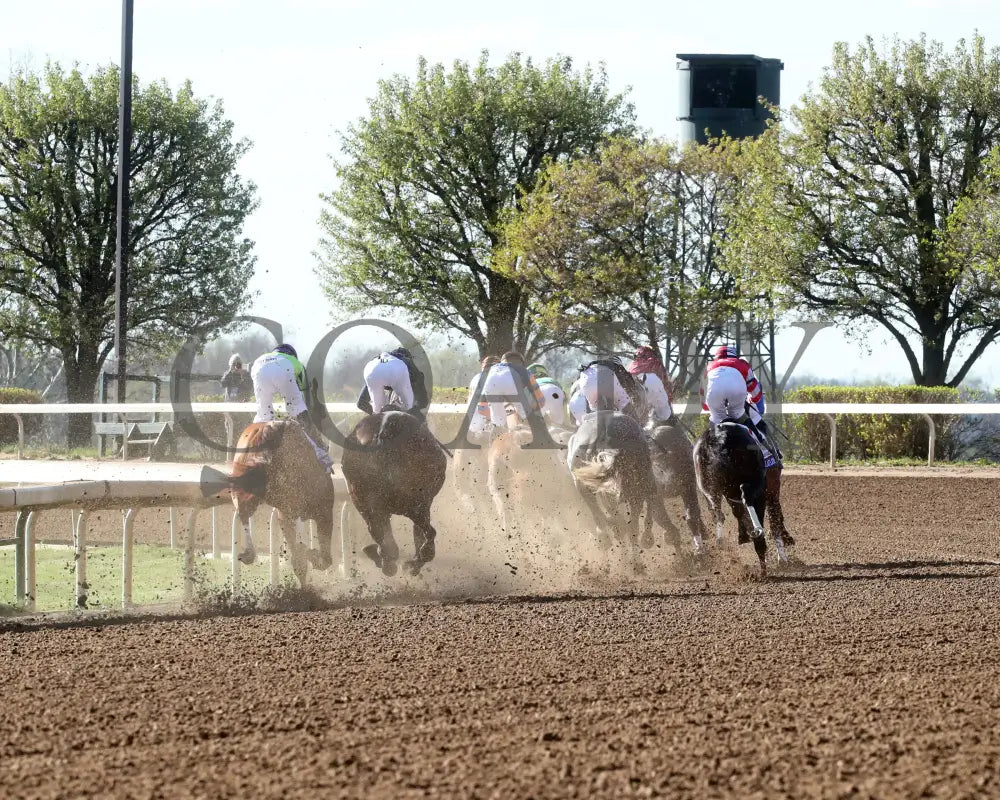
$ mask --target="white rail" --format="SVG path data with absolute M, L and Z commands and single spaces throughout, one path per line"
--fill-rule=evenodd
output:
M 827 417 L 830 427 L 830 448 L 829 463 L 832 469 L 836 467 L 836 414 L 889 414 L 922 415 L 927 422 L 929 430 L 928 451 L 928 465 L 933 464 L 936 439 L 936 428 L 932 415 L 975 415 L 1000 414 L 1000 403 L 969 404 L 925 403 L 896 404 L 880 403 L 773 403 L 768 406 L 768 414 L 821 414 Z M 23 457 L 24 439 L 23 415 L 53 414 L 108 413 L 121 415 L 124 427 L 124 415 L 131 413 L 175 413 L 180 410 L 196 413 L 225 413 L 256 412 L 256 403 L 196 402 L 183 407 L 167 402 L 140 402 L 134 403 L 26 404 L 0 404 L 0 414 L 14 415 L 18 426 L 18 458 Z M 463 414 L 469 410 L 466 404 L 445 404 L 431 403 L 428 414 Z M 325 403 L 328 413 L 360 413 L 355 404 L 347 402 Z M 674 405 L 675 414 L 682 415 L 689 413 L 689 404 L 679 403 Z M 698 405 L 690 404 L 691 410 L 703 413 Z M 277 410 L 284 410 L 284 403 L 276 403 Z

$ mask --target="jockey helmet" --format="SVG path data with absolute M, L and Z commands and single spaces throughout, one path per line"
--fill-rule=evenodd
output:
M 230 358 L 228 363 L 230 368 L 238 367 L 242 367 L 242 357 L 238 354 L 233 354 Z
M 717 349 L 714 355 L 715 359 L 734 358 L 740 358 L 740 356 L 738 348 L 732 345 L 723 345 Z
M 545 366 L 539 363 L 534 363 L 527 366 L 528 371 L 532 373 L 536 379 L 550 376 Z
M 399 347 L 389 352 L 389 354 L 395 356 L 399 358 L 403 358 L 412 359 L 412 355 L 408 349 L 404 347 Z
M 297 358 L 297 353 L 295 349 L 292 345 L 286 343 L 282 343 L 275 348 L 275 351 L 278 352 L 293 356 L 293 357 Z

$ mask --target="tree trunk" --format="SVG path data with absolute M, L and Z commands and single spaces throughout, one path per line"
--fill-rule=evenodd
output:
M 98 370 L 96 356 L 90 362 L 82 359 L 71 362 L 64 357 L 66 381 L 67 403 L 93 403 Z M 93 432 L 90 414 L 71 414 L 68 417 L 67 442 L 68 448 L 87 447 L 91 445 Z
M 925 334 L 922 338 L 922 356 L 921 373 L 917 385 L 929 387 L 947 386 L 947 365 L 944 358 L 945 334 L 940 333 L 930 336 Z

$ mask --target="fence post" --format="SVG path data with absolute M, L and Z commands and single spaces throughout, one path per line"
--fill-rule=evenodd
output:
M 28 512 L 24 510 L 19 510 L 16 517 L 14 534 L 15 538 L 14 568 L 15 578 L 15 589 L 16 601 L 19 606 L 25 603 L 27 595 L 25 534 Z
M 34 536 L 34 527 L 36 512 L 32 510 L 28 514 L 24 532 L 25 554 L 25 580 L 26 610 L 33 613 L 36 609 L 36 550 Z
M 825 414 L 829 421 L 831 430 L 830 437 L 830 446 L 829 465 L 831 469 L 836 469 L 837 432 L 835 415 L 829 414 Z
M 127 609 L 132 605 L 134 540 L 133 529 L 135 513 L 135 508 L 130 508 L 124 511 L 123 520 L 122 565 L 122 608 Z
M 24 434 L 24 426 L 22 416 L 19 414 L 14 414 L 15 419 L 18 427 L 18 444 L 17 457 L 19 460 L 23 458 L 24 442 L 25 435 Z
M 928 466 L 932 466 L 934 461 L 936 440 L 936 426 L 932 417 L 928 414 L 923 414 L 923 416 L 927 422 L 929 427 L 928 454 L 927 462 Z
M 74 539 L 74 545 L 76 560 L 75 574 L 76 578 L 76 603 L 78 608 L 86 608 L 88 593 L 88 588 L 86 573 L 86 532 L 89 515 L 88 509 L 82 509 L 76 520 Z
M 194 506 L 190 509 L 187 519 L 185 533 L 184 582 L 184 596 L 185 602 L 190 602 L 194 596 L 195 572 L 195 557 L 196 523 L 200 508 Z

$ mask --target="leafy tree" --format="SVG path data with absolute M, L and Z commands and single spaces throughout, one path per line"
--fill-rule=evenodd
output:
M 506 229 L 508 252 L 504 262 L 508 273 L 532 294 L 545 299 L 537 305 L 538 321 L 570 343 L 599 350 L 646 344 L 661 350 L 668 343 L 668 368 L 682 391 L 697 385 L 707 349 L 718 336 L 726 322 L 745 302 L 742 287 L 717 263 L 718 243 L 724 235 L 727 210 L 739 191 L 747 160 L 743 152 L 754 145 L 725 138 L 711 145 L 679 149 L 668 142 L 619 139 L 607 144 L 596 157 L 553 166 Z
M 514 347 L 530 355 L 545 350 L 544 334 L 533 327 L 529 313 L 531 298 L 518 283 L 495 269 L 494 257 L 500 245 L 503 214 L 519 205 L 522 194 L 532 190 L 545 162 L 593 153 L 606 136 L 632 131 L 634 112 L 621 95 L 610 94 L 604 72 L 575 72 L 568 57 L 549 61 L 541 68 L 515 54 L 497 69 L 489 66 L 485 51 L 474 68 L 457 60 L 450 72 L 420 60 L 415 81 L 400 75 L 380 82 L 368 116 L 349 128 L 342 141 L 346 159 L 339 167 L 340 189 L 324 198 L 330 204 L 320 220 L 327 236 L 322 240 L 319 272 L 330 300 L 347 310 L 400 309 L 421 326 L 442 331 L 455 330 L 472 339 L 481 355 Z
M 736 216 L 725 255 L 734 268 L 749 268 L 785 287 L 785 304 L 826 313 L 856 327 L 865 322 L 887 329 L 902 349 L 916 384 L 957 386 L 1000 331 L 1000 283 L 997 278 L 996 169 L 990 169 L 990 155 L 1000 144 L 1000 50 L 987 50 L 979 35 L 948 53 L 935 41 L 896 41 L 880 52 L 870 38 L 853 51 L 843 43 L 836 45 L 832 62 L 817 89 L 791 110 L 789 127 L 766 135 L 753 192 L 749 190 Z
M 0 330 L 7 336 L 57 350 L 62 358 L 69 402 L 92 402 L 97 377 L 113 346 L 116 229 L 118 69 L 100 68 L 90 77 L 49 64 L 42 77 L 22 71 L 0 87 L 0 274 L 6 294 L 0 298 Z M 154 351 L 191 332 L 206 334 L 228 323 L 247 298 L 246 285 L 253 272 L 252 243 L 240 235 L 243 222 L 256 205 L 254 186 L 239 179 L 235 166 L 250 144 L 233 138 L 232 124 L 224 118 L 222 106 L 196 98 L 187 83 L 174 96 L 163 82 L 142 86 L 134 82 L 131 188 L 130 296 L 128 310 L 129 342 Z M 70 416 L 69 439 L 74 446 L 90 440 L 90 420 L 81 415 Z

